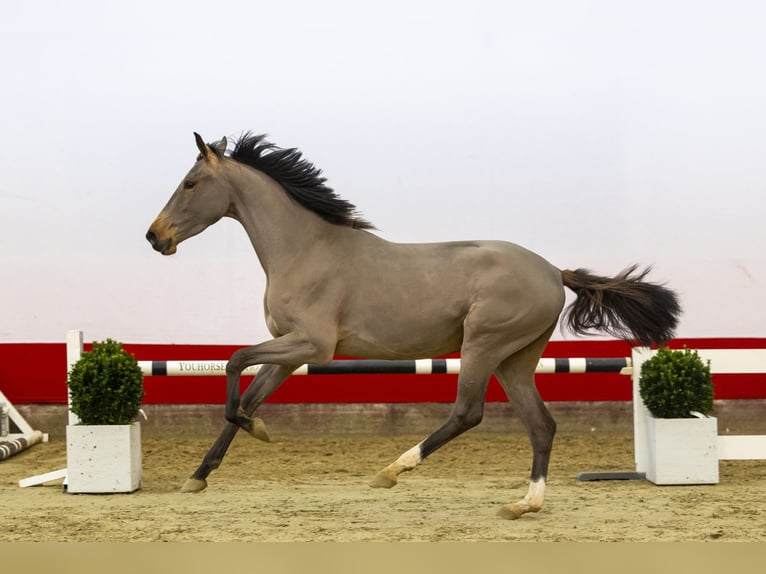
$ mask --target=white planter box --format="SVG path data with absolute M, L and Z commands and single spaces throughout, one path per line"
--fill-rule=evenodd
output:
M 140 422 L 135 422 L 129 425 L 70 425 L 66 426 L 67 444 L 67 492 L 72 493 L 109 493 L 132 492 L 140 488 L 142 468 Z
M 660 419 L 648 416 L 647 420 L 648 456 L 646 478 L 657 485 L 700 484 L 717 484 L 719 480 L 719 461 L 717 449 L 718 440 L 717 431 L 717 419 L 713 417 L 702 418 Z

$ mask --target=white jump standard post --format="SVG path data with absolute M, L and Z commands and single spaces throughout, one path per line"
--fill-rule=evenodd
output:
M 632 372 L 624 371 L 623 374 L 631 374 L 633 391 L 634 456 L 636 471 L 616 472 L 580 472 L 576 479 L 584 481 L 626 479 L 644 479 L 651 463 L 649 451 L 648 417 L 649 413 L 640 396 L 639 385 L 642 364 L 657 352 L 646 348 L 634 348 L 632 352 Z M 766 373 L 766 349 L 701 349 L 696 351 L 703 361 L 710 360 L 711 374 L 757 374 Z M 766 460 L 766 435 L 717 435 L 717 460 Z
M 67 376 L 76 362 L 79 360 L 83 350 L 83 331 L 72 330 L 67 332 L 66 350 L 67 362 Z M 67 469 L 65 468 L 19 480 L 19 487 L 26 487 L 40 485 L 45 483 L 63 479 L 63 487 L 66 488 L 67 484 Z M 71 411 L 70 404 L 69 389 L 68 392 L 68 424 L 73 425 L 79 422 L 78 417 Z
M 753 374 L 766 373 L 766 349 L 717 349 L 709 350 L 701 349 L 696 351 L 703 361 L 710 361 L 711 374 Z M 645 473 L 649 465 L 647 423 L 648 412 L 639 395 L 640 366 L 657 352 L 642 348 L 636 348 L 633 352 L 634 371 L 632 376 L 633 380 L 634 427 L 635 443 L 635 459 L 637 471 Z M 766 435 L 719 435 L 717 442 L 717 460 L 766 460 Z

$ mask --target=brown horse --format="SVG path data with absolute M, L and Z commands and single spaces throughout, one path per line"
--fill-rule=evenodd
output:
M 635 265 L 613 278 L 595 276 L 584 270 L 560 270 L 536 254 L 514 244 L 500 241 L 473 241 L 426 244 L 396 244 L 370 233 L 373 226 L 357 214 L 355 206 L 337 196 L 317 169 L 295 149 L 281 149 L 265 141 L 262 136 L 242 135 L 228 156 L 226 139 L 208 145 L 195 133 L 199 156 L 147 233 L 147 240 L 163 255 L 173 254 L 181 242 L 199 233 L 223 217 L 231 217 L 243 224 L 267 277 L 264 307 L 267 326 L 274 339 L 235 351 L 227 363 L 226 427 L 182 490 L 190 493 L 207 487 L 206 477 L 218 466 L 239 427 L 258 438 L 269 440 L 263 422 L 252 416 L 259 405 L 270 396 L 297 367 L 305 363 L 325 364 L 336 355 L 376 359 L 430 358 L 460 351 L 461 361 L 456 400 L 446 423 L 376 475 L 371 487 L 394 487 L 400 473 L 414 469 L 424 458 L 482 420 L 486 387 L 493 372 L 526 426 L 533 449 L 531 483 L 524 499 L 501 507 L 499 514 L 508 519 L 541 509 L 555 425 L 534 384 L 534 369 L 559 319 L 565 301 L 564 286 L 578 294 L 566 313 L 568 326 L 578 334 L 599 330 L 643 344 L 662 343 L 671 339 L 680 310 L 676 295 L 663 286 L 643 281 L 648 270 L 637 272 Z M 241 370 L 252 365 L 264 365 L 255 379 L 240 397 Z

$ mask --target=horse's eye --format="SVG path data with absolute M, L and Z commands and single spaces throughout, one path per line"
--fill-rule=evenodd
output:
M 185 180 L 183 186 L 184 189 L 188 190 L 192 189 L 195 185 L 195 182 L 190 180 Z

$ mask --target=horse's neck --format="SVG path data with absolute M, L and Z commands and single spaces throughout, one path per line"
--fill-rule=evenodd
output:
M 281 269 L 295 264 L 295 260 L 325 240 L 332 231 L 333 226 L 306 209 L 290 198 L 281 186 L 268 176 L 255 170 L 244 169 L 239 171 L 236 180 L 237 196 L 235 200 L 234 216 L 243 226 L 267 276 L 277 272 Z

